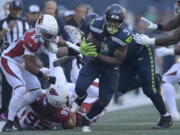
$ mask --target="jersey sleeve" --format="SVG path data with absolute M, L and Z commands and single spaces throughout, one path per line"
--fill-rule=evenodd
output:
M 23 43 L 24 47 L 28 49 L 28 50 L 32 52 L 36 52 L 40 47 L 40 44 L 39 44 L 35 34 L 30 32 L 26 32 L 24 36 L 24 40 Z
M 133 39 L 132 33 L 129 29 L 125 28 L 124 28 L 114 36 L 111 36 L 112 40 L 113 42 L 114 40 L 114 43 L 118 46 L 125 46 L 131 43 L 132 43 Z

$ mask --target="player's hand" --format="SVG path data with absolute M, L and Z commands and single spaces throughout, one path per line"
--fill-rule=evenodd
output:
M 87 55 L 95 54 L 93 53 L 97 51 L 96 46 L 91 43 L 87 43 L 84 37 L 81 43 L 80 52 L 80 53 L 84 55 L 85 56 L 89 56 Z
M 50 74 L 50 69 L 45 67 L 38 69 L 45 74 L 48 75 Z
M 146 35 L 142 34 L 139 34 L 137 33 L 133 35 L 133 39 L 139 44 L 144 45 L 155 45 L 155 38 L 150 38 Z
M 155 51 L 157 55 L 157 56 L 161 57 L 169 55 L 174 55 L 174 48 L 173 48 L 159 47 L 161 48 L 157 48 Z
M 156 30 L 158 26 L 156 26 L 158 25 L 154 23 L 147 19 L 143 17 L 141 17 L 140 20 L 145 26 L 146 28 L 152 30 Z
M 48 82 L 52 84 L 55 84 L 56 82 L 56 77 L 52 76 L 48 76 Z

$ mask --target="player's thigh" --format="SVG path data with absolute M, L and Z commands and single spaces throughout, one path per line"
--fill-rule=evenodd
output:
M 28 71 L 27 70 L 23 70 L 22 73 L 24 79 L 26 83 L 26 86 L 27 90 L 33 90 L 41 88 L 40 82 L 39 81 L 37 77 Z
M 78 78 L 76 82 L 76 88 L 79 87 L 77 88 L 87 89 L 95 79 L 95 77 L 96 79 L 99 73 L 98 70 L 99 66 L 94 62 L 93 61 L 89 61 L 86 65 L 85 64 L 81 70 L 80 70 Z
M 119 73 L 120 73 L 119 75 L 119 79 L 118 90 L 121 92 L 126 92 L 126 89 L 127 91 L 129 87 L 129 83 L 134 77 L 137 72 L 136 67 L 135 67 L 131 64 L 124 64 L 120 66 Z
M 6 78 L 8 82 L 11 86 L 13 89 L 14 89 L 19 86 L 25 86 L 25 82 L 22 76 L 21 70 L 20 69 L 17 65 L 10 61 L 6 59 L 2 58 L 1 59 L 1 63 L 0 65 L 4 75 L 5 75 Z
M 162 80 L 165 82 L 171 83 L 175 83 L 180 82 L 180 63 L 177 63 L 173 65 L 163 76 Z

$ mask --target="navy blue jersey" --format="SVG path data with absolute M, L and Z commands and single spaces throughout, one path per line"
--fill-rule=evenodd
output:
M 144 46 L 145 45 L 141 45 L 137 43 L 136 42 L 133 38 L 132 40 L 133 41 L 129 44 L 126 56 L 124 60 L 124 62 L 132 62 L 130 61 L 137 57 L 139 53 L 143 50 Z
M 111 35 L 106 31 L 105 26 L 105 21 L 103 17 L 98 17 L 91 23 L 90 28 L 91 32 L 94 36 L 96 38 L 100 41 L 100 48 L 99 53 L 104 55 L 113 56 L 114 50 L 120 47 L 125 46 L 131 43 L 132 41 L 132 36 L 131 32 L 125 25 L 119 29 L 119 30 L 116 34 L 112 35 Z

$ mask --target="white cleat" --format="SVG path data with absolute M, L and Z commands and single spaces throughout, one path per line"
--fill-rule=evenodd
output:
M 172 115 L 173 120 L 176 121 L 180 121 L 180 114 L 178 112 L 176 115 Z
M 80 106 L 74 102 L 73 103 L 71 109 L 72 114 L 73 113 L 76 113 L 80 108 Z
M 90 126 L 83 126 L 82 128 L 82 132 L 88 133 L 92 132 L 92 130 Z

